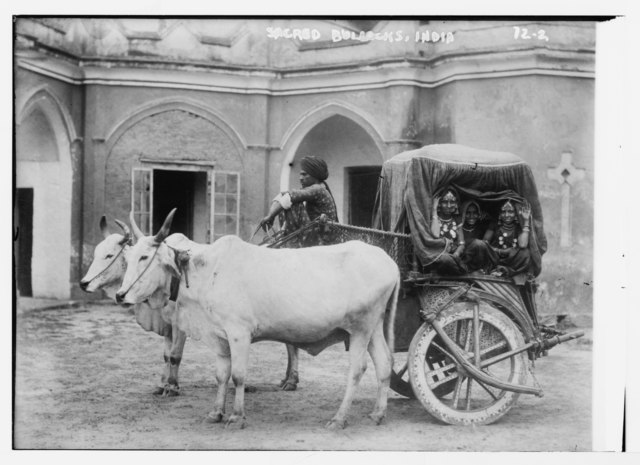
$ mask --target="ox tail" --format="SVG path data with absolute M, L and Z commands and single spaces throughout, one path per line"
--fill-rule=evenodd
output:
M 393 292 L 390 298 L 389 317 L 387 328 L 387 334 L 386 336 L 387 344 L 393 357 L 395 342 L 394 344 L 395 334 L 395 329 L 394 331 L 397 306 L 401 287 L 401 279 L 399 270 L 397 270 L 396 282 L 394 288 Z

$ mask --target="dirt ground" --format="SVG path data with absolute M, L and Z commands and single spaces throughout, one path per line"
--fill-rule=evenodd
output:
M 275 387 L 286 369 L 286 352 L 283 344 L 264 342 L 252 345 L 248 382 L 259 390 L 245 395 L 248 426 L 245 430 L 226 429 L 221 425 L 205 423 L 204 419 L 212 407 L 215 383 L 212 357 L 204 343 L 188 339 L 180 372 L 182 395 L 163 399 L 150 394 L 160 377 L 163 363 L 163 338 L 146 332 L 137 325 L 130 310 L 111 305 L 88 304 L 80 307 L 52 310 L 17 310 L 14 428 L 14 447 L 22 449 L 99 449 L 256 450 L 465 451 L 591 451 L 591 344 L 581 339 L 551 349 L 549 356 L 536 362 L 536 378 L 545 391 L 545 397 L 523 396 L 506 416 L 492 426 L 460 427 L 443 425 L 429 415 L 418 402 L 391 393 L 387 420 L 379 427 L 366 417 L 373 407 L 375 392 L 375 374 L 371 361 L 355 397 L 347 429 L 333 432 L 323 427 L 339 407 L 346 386 L 347 356 L 343 346 L 334 346 L 314 358 L 302 352 L 300 363 L 301 386 L 294 392 L 282 392 Z M 227 409 L 231 411 L 232 394 Z

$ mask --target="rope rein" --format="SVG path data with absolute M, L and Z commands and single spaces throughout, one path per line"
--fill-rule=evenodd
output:
M 126 241 L 122 246 L 120 250 L 109 264 L 101 271 L 95 275 L 95 276 L 88 280 L 88 282 L 90 282 L 97 278 L 107 271 L 117 260 L 119 256 L 123 253 L 124 250 L 127 245 Z
M 151 259 L 145 268 L 138 276 L 123 294 L 122 293 L 123 296 L 127 294 L 133 286 L 134 285 L 138 282 L 151 265 L 159 250 L 160 246 L 160 244 L 158 244 L 158 246 Z

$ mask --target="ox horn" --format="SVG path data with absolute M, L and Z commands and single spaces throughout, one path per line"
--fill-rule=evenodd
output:
M 105 239 L 109 236 L 109 232 L 107 226 L 107 222 L 106 217 L 107 216 L 103 215 L 102 216 L 99 223 L 101 232 L 103 236 Z
M 124 237 L 121 241 L 120 243 L 123 244 L 127 243 L 131 244 L 131 232 L 129 228 L 126 224 L 122 222 L 117 219 L 113 219 L 121 228 L 124 232 Z
M 170 212 L 166 218 L 160 230 L 154 238 L 155 243 L 160 243 L 164 241 L 164 240 L 169 234 L 170 229 L 173 218 L 177 208 L 173 208 Z
M 134 235 L 136 239 L 137 240 L 143 237 L 144 237 L 144 235 L 140 229 L 138 227 L 135 221 L 133 211 L 131 211 L 129 217 L 130 223 L 133 230 Z

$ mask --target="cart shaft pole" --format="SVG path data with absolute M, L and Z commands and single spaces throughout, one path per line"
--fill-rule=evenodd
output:
M 480 369 L 469 362 L 454 341 L 451 340 L 438 321 L 434 318 L 430 323 L 454 357 L 460 369 L 464 371 L 469 376 L 493 387 L 503 390 L 511 391 L 526 394 L 533 394 L 541 398 L 543 394 L 541 389 L 534 388 L 500 381 Z

